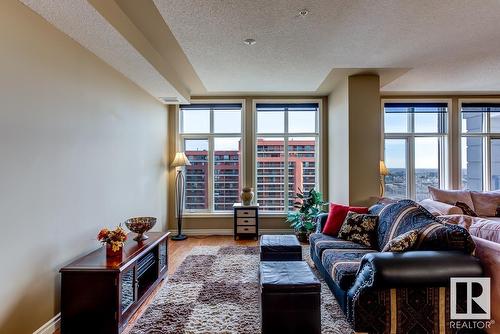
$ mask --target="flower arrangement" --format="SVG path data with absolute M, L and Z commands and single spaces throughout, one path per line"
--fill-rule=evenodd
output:
M 123 246 L 127 238 L 125 230 L 119 225 L 116 229 L 112 230 L 105 228 L 101 229 L 97 237 L 98 240 L 104 244 L 107 244 L 111 246 L 113 252 L 118 252 Z

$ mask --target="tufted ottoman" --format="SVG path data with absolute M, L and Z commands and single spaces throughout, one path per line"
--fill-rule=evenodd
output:
M 261 261 L 302 261 L 302 249 L 300 244 L 295 235 L 262 235 L 260 241 L 260 257 Z
M 321 332 L 320 294 L 321 286 L 319 281 L 305 261 L 267 261 L 260 263 L 260 296 L 261 314 L 262 334 L 268 334 L 283 333 L 292 334 L 296 333 L 305 334 L 316 334 Z

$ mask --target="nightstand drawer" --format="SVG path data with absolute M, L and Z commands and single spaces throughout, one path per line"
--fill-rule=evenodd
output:
M 255 218 L 256 216 L 256 211 L 254 210 L 237 210 L 237 217 L 248 217 Z
M 237 218 L 237 225 L 252 225 L 252 226 L 256 225 L 256 219 L 254 218 Z
M 237 226 L 237 233 L 243 233 L 241 234 L 248 233 L 256 233 L 256 226 Z

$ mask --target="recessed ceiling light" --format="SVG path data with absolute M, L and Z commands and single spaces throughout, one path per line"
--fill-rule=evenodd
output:
M 251 46 L 255 44 L 256 44 L 256 40 L 254 39 L 248 38 L 250 39 L 246 39 L 245 38 L 244 43 L 247 45 Z
M 309 10 L 304 8 L 305 9 L 302 9 L 300 10 L 298 15 L 302 17 L 304 17 L 308 15 L 309 14 Z

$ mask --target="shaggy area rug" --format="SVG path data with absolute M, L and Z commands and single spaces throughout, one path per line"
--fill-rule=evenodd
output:
M 242 333 L 255 334 L 261 332 L 260 322 L 258 272 L 260 259 L 258 247 L 251 247 L 231 246 L 227 247 L 211 246 L 199 246 L 194 248 L 164 286 L 154 298 L 152 302 L 130 331 L 129 334 L 178 333 L 224 333 L 229 334 Z M 346 334 L 352 331 L 335 299 L 324 281 L 322 281 L 321 300 L 322 333 Z M 308 248 L 304 247 L 303 252 L 305 260 L 311 265 Z

